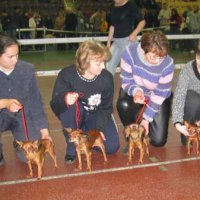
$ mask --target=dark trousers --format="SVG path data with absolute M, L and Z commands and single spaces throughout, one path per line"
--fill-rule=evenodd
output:
M 165 100 L 156 114 L 153 121 L 149 125 L 149 133 L 150 143 L 154 146 L 160 147 L 165 145 L 167 141 L 168 133 L 168 127 L 171 108 L 171 97 L 170 97 L 166 99 Z M 124 126 L 134 123 L 135 123 L 138 118 L 138 116 L 140 113 L 141 109 L 143 106 L 142 104 L 138 104 L 133 102 L 133 97 L 128 95 L 124 92 L 122 88 L 121 87 L 119 94 L 117 105 L 118 114 Z
M 4 134 L 2 133 L 6 131 L 11 131 L 13 135 L 14 140 L 25 141 L 27 140 L 27 136 L 30 140 L 36 140 L 36 139 L 40 140 L 41 139 L 41 135 L 40 132 L 35 126 L 34 122 L 26 119 L 28 132 L 25 131 L 25 126 L 23 122 L 22 111 L 20 111 L 17 113 L 12 113 L 7 110 L 8 109 L 3 109 L 0 113 L 0 134 Z M 1 155 L 2 151 L 3 146 L 0 141 L 0 153 Z M 27 135 L 28 133 L 28 137 Z
M 60 115 L 61 122 L 63 127 L 68 128 L 75 128 L 73 129 L 79 128 L 85 131 L 96 129 L 96 113 L 87 112 L 80 103 L 79 105 L 80 113 L 81 114 L 80 121 L 77 128 L 77 124 L 76 113 L 76 109 L 75 105 L 70 106 L 66 112 Z M 106 139 L 104 143 L 105 145 L 106 153 L 111 154 L 116 152 L 119 148 L 119 138 L 117 128 L 114 121 L 113 117 L 109 117 L 108 123 L 103 134 L 104 134 Z M 72 156 L 76 156 L 76 152 L 75 147 L 73 143 L 69 142 L 69 137 L 67 133 L 64 133 L 65 138 L 67 143 L 67 146 L 66 153 Z
M 194 124 L 195 122 L 200 120 L 200 94 L 196 93 L 195 91 L 189 90 L 187 93 L 185 101 L 184 114 L 184 120 L 190 122 L 188 123 Z M 185 137 L 182 133 L 181 136 L 181 140 L 182 144 L 186 144 L 186 135 Z

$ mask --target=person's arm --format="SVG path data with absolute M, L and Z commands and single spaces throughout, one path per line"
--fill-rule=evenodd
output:
M 175 125 L 174 125 L 177 131 L 186 136 L 189 136 L 189 134 L 187 130 L 186 126 L 181 123 L 177 122 L 179 123 L 175 123 Z
M 121 88 L 130 96 L 135 96 L 136 93 L 140 91 L 141 92 L 143 93 L 143 89 L 136 83 L 133 75 L 133 71 L 135 66 L 133 64 L 133 57 L 131 57 L 130 49 L 128 48 L 127 47 L 123 54 L 121 60 L 120 65 L 121 71 L 120 75 L 122 83 Z M 133 49 L 131 51 L 137 52 L 137 50 L 134 46 Z
M 131 41 L 135 41 L 137 38 L 137 36 L 142 30 L 145 26 L 146 22 L 145 20 L 141 20 L 133 31 L 129 36 L 129 40 Z
M 59 119 L 59 115 L 67 110 L 66 100 L 70 97 L 65 95 L 68 94 L 66 93 L 73 92 L 71 87 L 70 80 L 70 78 L 71 80 L 73 75 L 68 71 L 66 73 L 66 69 L 68 68 L 66 68 L 60 72 L 59 73 L 55 83 L 52 95 L 52 99 L 51 100 L 50 105 L 53 111 Z
M 132 21 L 136 22 L 137 24 L 136 26 L 134 23 L 134 28 L 130 35 L 129 36 L 129 40 L 134 42 L 135 40 L 136 42 L 137 36 L 140 33 L 144 27 L 146 23 L 146 22 L 143 16 L 140 11 L 140 8 L 134 3 L 132 3 L 132 9 L 133 11 L 131 13 L 132 17 Z
M 188 133 L 184 125 L 183 124 L 184 109 L 185 101 L 186 98 L 189 81 L 189 77 L 188 74 L 189 72 L 187 68 L 189 67 L 185 66 L 180 72 L 177 84 L 174 94 L 173 98 L 172 111 L 172 120 L 175 127 L 179 132 L 187 136 L 188 134 Z
M 185 100 L 186 98 L 189 81 L 188 70 L 185 68 L 188 66 L 185 66 L 181 71 L 179 75 L 177 83 L 173 97 L 172 112 L 172 120 L 174 124 L 177 123 L 183 123 L 184 110 Z
M 107 43 L 107 47 L 110 48 L 111 47 L 111 43 L 113 38 L 114 32 L 114 26 L 111 25 L 109 28 L 108 38 Z

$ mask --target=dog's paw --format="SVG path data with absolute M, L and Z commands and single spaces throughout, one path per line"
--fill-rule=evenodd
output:
M 30 174 L 25 177 L 30 178 L 34 177 L 32 176 L 34 175 L 30 175 Z
M 129 161 L 125 164 L 130 165 L 134 162 L 130 161 Z
M 75 168 L 74 171 L 77 172 L 82 171 L 82 168 Z
M 190 156 L 190 152 L 186 152 L 188 153 L 185 155 Z
M 57 170 L 58 168 L 58 166 L 56 164 L 54 167 L 54 170 Z
M 90 172 L 92 171 L 91 168 L 87 168 L 87 171 Z
M 139 165 L 143 164 L 143 161 L 141 159 L 138 163 Z
M 104 165 L 108 164 L 108 160 L 104 160 Z

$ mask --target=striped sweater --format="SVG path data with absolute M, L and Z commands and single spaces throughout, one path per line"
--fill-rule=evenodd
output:
M 163 101 L 171 95 L 172 82 L 174 71 L 174 63 L 172 58 L 168 55 L 161 60 L 159 64 L 151 64 L 146 61 L 142 55 L 141 47 L 140 43 L 136 43 L 126 48 L 126 49 L 122 56 L 121 63 L 121 71 L 122 87 L 125 92 L 130 96 L 134 96 L 137 90 L 143 91 L 146 98 L 147 98 L 148 102 L 147 106 L 143 114 L 143 118 L 144 118 L 150 122 L 152 122 L 155 114 L 158 112 L 160 105 L 162 105 Z

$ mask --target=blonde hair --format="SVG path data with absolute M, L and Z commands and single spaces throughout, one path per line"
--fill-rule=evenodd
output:
M 81 44 L 76 52 L 76 67 L 78 71 L 82 76 L 85 72 L 90 66 L 90 60 L 98 60 L 104 62 L 109 60 L 111 56 L 111 54 L 108 48 L 103 44 L 96 40 L 92 39 L 93 40 L 89 40 L 82 43 Z

